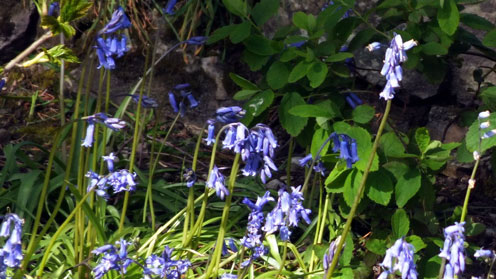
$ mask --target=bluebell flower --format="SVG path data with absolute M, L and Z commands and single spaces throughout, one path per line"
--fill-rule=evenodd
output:
M 268 234 L 274 233 L 279 230 L 281 239 L 288 240 L 290 235 L 289 226 L 294 227 L 298 226 L 301 218 L 309 225 L 311 221 L 308 214 L 312 213 L 310 209 L 306 209 L 302 206 L 303 196 L 301 192 L 301 186 L 297 187 L 292 187 L 292 193 L 290 194 L 283 189 L 280 189 L 278 193 L 279 195 L 277 203 L 273 210 L 267 214 L 266 221 L 262 229 Z
M 106 183 L 111 186 L 113 187 L 113 192 L 116 193 L 123 191 L 132 192 L 130 191 L 135 191 L 137 185 L 135 181 L 136 173 L 132 173 L 132 174 L 126 169 L 121 169 L 121 170 L 114 172 L 110 173 L 107 179 Z
M 235 244 L 233 239 L 232 238 L 228 238 L 224 240 L 222 250 L 222 255 L 225 256 L 229 254 L 228 249 L 229 249 L 234 253 L 238 251 L 238 250 Z M 227 245 L 226 243 L 227 240 Z
M 224 177 L 220 172 L 216 165 L 214 166 L 212 170 L 206 183 L 206 186 L 210 188 L 215 189 L 216 193 L 217 196 L 223 200 L 225 196 L 227 196 L 230 194 L 228 189 L 225 187 L 224 182 L 225 178 Z
M 371 52 L 377 50 L 381 48 L 382 44 L 378 42 L 373 42 L 371 43 L 365 47 L 367 50 Z
M 394 37 L 390 43 L 389 47 L 386 51 L 384 63 L 383 67 L 381 70 L 381 75 L 385 76 L 387 81 L 385 86 L 383 90 L 380 94 L 380 97 L 386 100 L 394 99 L 395 90 L 393 89 L 401 87 L 400 86 L 399 82 L 401 82 L 403 76 L 402 71 L 401 64 L 407 60 L 406 50 L 410 49 L 417 45 L 417 43 L 414 39 L 404 42 L 399 34 L 394 34 Z M 373 43 L 368 46 L 369 50 L 373 50 L 380 47 L 380 44 L 376 43 Z
M 1 91 L 5 85 L 6 83 L 6 79 L 5 78 L 1 78 L 0 81 L 0 93 Z
M 111 20 L 97 33 L 102 34 L 110 34 L 116 32 L 116 31 L 128 28 L 131 26 L 131 23 L 125 12 L 123 8 L 119 6 L 113 13 L 111 17 Z
M 242 266 L 246 266 L 254 260 L 264 255 L 265 253 L 265 248 L 263 244 L 263 238 L 261 228 L 264 221 L 264 215 L 262 211 L 265 204 L 270 201 L 274 201 L 274 199 L 270 196 L 270 192 L 268 191 L 261 197 L 257 197 L 257 201 L 254 203 L 247 198 L 243 198 L 243 203 L 249 207 L 251 211 L 248 217 L 247 233 L 241 240 L 241 244 L 252 251 L 250 259 L 242 263 Z
M 196 37 L 192 37 L 185 41 L 183 42 L 185 43 L 193 45 L 200 45 L 205 44 L 208 39 L 208 37 L 204 36 L 194 36 Z
M 175 97 L 173 93 L 171 92 L 168 93 L 169 98 L 169 102 L 172 108 L 175 113 L 178 113 L 179 111 Z
M 194 108 L 198 106 L 198 104 L 199 104 L 191 93 L 192 92 L 188 92 L 188 94 L 186 94 L 186 98 L 187 98 L 190 104 L 190 108 Z
M 108 118 L 103 121 L 103 123 L 104 125 L 109 128 L 113 130 L 113 131 L 117 131 L 125 127 L 126 126 L 126 122 L 117 118 Z
M 495 253 L 491 250 L 486 250 L 481 248 L 475 252 L 474 257 L 479 258 L 487 258 L 491 259 L 495 257 Z
M 176 113 L 180 112 L 181 116 L 184 116 L 186 111 L 186 106 L 185 101 L 187 100 L 190 106 L 188 107 L 192 108 L 196 108 L 199 104 L 197 100 L 193 96 L 191 91 L 186 91 L 185 89 L 190 87 L 190 83 L 186 83 L 182 84 L 178 84 L 172 89 L 180 92 L 181 97 L 181 101 L 177 104 L 176 98 L 172 90 L 169 93 L 169 102 L 174 112 Z
M 132 263 L 132 259 L 127 256 L 127 248 L 130 243 L 122 239 L 114 243 L 119 246 L 119 251 L 115 246 L 110 244 L 104 245 L 100 247 L 93 250 L 92 253 L 96 255 L 102 254 L 102 256 L 99 260 L 97 266 L 94 267 L 92 271 L 95 279 L 100 279 L 111 270 L 115 270 L 122 274 L 126 274 L 128 266 Z
M 107 164 L 107 169 L 111 172 L 113 171 L 114 167 L 114 160 L 116 159 L 116 155 L 115 157 L 114 153 L 111 153 L 107 156 L 102 156 L 102 158 Z
M 301 167 L 305 166 L 309 166 L 311 163 L 313 159 L 312 156 L 312 154 L 310 153 L 303 158 L 299 160 L 299 164 Z
M 320 160 L 320 156 L 318 156 L 318 158 L 313 167 L 313 168 L 316 173 L 320 173 L 323 176 L 325 176 L 325 172 L 326 170 L 324 164 Z M 313 159 L 312 154 L 310 153 L 303 158 L 299 160 L 299 165 L 302 167 L 307 166 L 305 167 L 310 167 L 311 164 Z
M 288 44 L 288 47 L 292 47 L 299 48 L 303 46 L 308 41 L 306 40 L 302 40 L 300 41 Z
M 12 213 L 10 213 L 3 216 L 3 220 L 0 229 L 0 237 L 7 238 L 4 245 L 0 250 L 0 259 L 2 262 L 0 265 L 0 274 L 6 271 L 7 267 L 12 268 L 19 268 L 23 258 L 22 249 L 22 227 L 24 223 L 23 219 L 19 218 L 19 216 Z
M 149 256 L 145 261 L 144 272 L 144 279 L 151 279 L 153 274 L 160 277 L 158 278 L 176 279 L 180 279 L 187 271 L 191 264 L 188 260 L 173 260 L 172 255 L 173 250 L 166 245 L 163 252 L 161 256 L 153 255 Z
M 345 98 L 347 102 L 353 109 L 357 106 L 363 104 L 362 100 L 355 94 L 351 92 L 349 92 Z
M 156 100 L 150 97 L 143 95 L 141 99 L 141 103 L 142 107 L 147 108 L 157 108 L 158 106 L 158 104 Z M 139 101 L 139 94 L 130 94 L 126 96 L 130 96 L 134 102 L 138 103 Z
M 182 90 L 190 87 L 190 84 L 188 83 L 181 83 L 183 84 L 178 84 L 174 86 L 174 89 L 177 90 Z
M 464 226 L 465 222 L 459 223 L 455 222 L 455 224 L 444 229 L 445 241 L 439 257 L 446 259 L 448 262 L 445 267 L 445 271 L 444 276 L 445 279 L 451 278 L 455 275 L 459 276 L 464 271 L 465 267 L 465 261 L 464 238 L 465 240 L 464 231 Z
M 215 143 L 215 121 L 214 119 L 210 119 L 207 121 L 208 125 L 208 134 L 206 140 L 207 145 L 211 145 L 211 144 Z
M 334 132 L 330 136 L 333 140 L 334 145 L 333 152 L 340 152 L 339 158 L 345 160 L 348 168 L 351 168 L 353 164 L 359 160 L 356 141 L 350 137 L 345 134 L 338 134 Z
M 330 266 L 333 260 L 334 256 L 336 252 L 337 244 L 340 241 L 341 237 L 342 236 L 338 236 L 335 240 L 331 242 L 328 249 L 326 253 L 324 254 L 322 263 L 323 263 L 324 274 L 324 278 L 327 278 L 327 275 L 328 269 Z
M 175 14 L 174 9 L 175 4 L 176 6 L 177 0 L 169 0 L 166 5 L 163 11 L 164 11 L 164 13 L 169 15 L 173 15 Z
M 86 175 L 85 176 L 89 178 L 89 183 L 87 188 L 87 192 L 94 190 L 97 195 L 107 200 L 109 197 L 107 190 L 109 186 L 107 184 L 107 177 L 103 177 L 99 175 L 92 171 L 88 171 Z
M 229 107 L 222 107 L 217 109 L 216 112 L 215 116 L 217 121 L 221 122 L 226 124 L 236 122 L 238 121 L 245 116 L 246 112 L 245 110 L 238 106 L 233 106 Z
M 90 120 L 88 120 L 88 125 L 86 129 L 86 135 L 83 141 L 82 146 L 85 147 L 90 147 L 92 146 L 94 133 L 95 125 L 94 121 Z
M 414 249 L 412 245 L 406 242 L 402 237 L 395 242 L 393 246 L 389 248 L 386 252 L 385 258 L 381 264 L 384 270 L 378 278 L 388 278 L 388 274 L 394 274 L 395 272 L 399 272 L 403 279 L 417 279 L 418 274 L 416 270 L 416 266 L 414 260 Z
M 59 2 L 53 2 L 49 5 L 49 9 L 47 15 L 50 16 L 54 16 L 54 17 L 59 13 L 60 9 L 60 7 Z
M 238 278 L 237 275 L 230 273 L 225 273 L 221 275 L 220 279 L 236 279 Z
M 192 187 L 196 181 L 197 179 L 196 173 L 190 168 L 188 168 L 184 170 L 183 176 L 186 182 L 188 188 Z

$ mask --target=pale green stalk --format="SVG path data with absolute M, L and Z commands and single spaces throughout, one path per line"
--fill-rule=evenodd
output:
M 331 278 L 331 277 L 336 266 L 345 241 L 351 227 L 351 224 L 355 214 L 360 201 L 362 195 L 364 191 L 367 178 L 369 173 L 372 166 L 373 160 L 376 154 L 379 144 L 380 139 L 383 131 L 386 125 L 387 120 L 391 107 L 391 100 L 387 100 L 386 108 L 374 141 L 370 156 L 368 161 L 360 183 L 358 191 L 356 195 L 349 214 L 344 228 L 338 243 L 336 247 L 336 251 L 334 257 L 326 275 L 324 279 Z

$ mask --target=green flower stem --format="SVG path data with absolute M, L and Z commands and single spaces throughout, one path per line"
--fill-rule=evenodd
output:
M 357 194 L 355 198 L 348 217 L 340 239 L 336 247 L 336 251 L 334 257 L 327 273 L 324 279 L 331 278 L 333 272 L 337 265 L 339 258 L 341 252 L 348 233 L 351 227 L 351 224 L 355 214 L 362 195 L 364 191 L 367 178 L 371 168 L 376 152 L 378 148 L 380 139 L 383 131 L 386 125 L 387 120 L 391 107 L 391 100 L 388 100 L 386 106 L 385 111 L 375 138 L 369 159 L 367 163 L 366 168 L 361 180 Z
M 292 161 L 294 145 L 294 137 L 291 136 L 289 140 L 289 146 L 287 162 L 286 171 L 286 177 L 287 175 L 286 181 L 286 185 L 291 185 L 291 173 Z
M 234 186 L 240 163 L 240 153 L 237 153 L 235 156 L 231 171 L 229 178 L 229 183 L 228 188 L 230 195 L 226 196 L 226 200 L 225 205 L 223 209 L 222 217 L 217 240 L 211 262 L 207 268 L 206 274 L 206 278 L 210 278 L 213 270 L 220 262 L 221 255 L 224 242 L 224 238 L 227 224 L 229 216 L 229 211 L 231 207 L 232 198 L 234 193 Z
M 182 242 L 183 244 L 183 248 L 186 248 L 185 244 L 187 239 L 188 234 L 188 230 L 193 229 L 194 225 L 194 185 L 189 188 L 188 198 L 187 203 L 187 211 L 184 223 L 183 230 L 183 238 Z M 195 172 L 196 170 L 197 162 L 202 139 L 204 130 L 205 128 L 205 124 L 201 130 L 199 135 L 197 141 L 195 148 L 193 160 L 191 169 Z
M 205 216 L 207 203 L 210 190 L 207 186 L 205 189 L 203 196 L 203 200 L 199 214 L 195 224 L 188 237 L 183 245 L 186 247 L 189 245 L 193 238 L 197 233 L 200 234 L 202 229 L 204 216 Z M 215 163 L 216 152 L 219 140 L 222 133 L 229 125 L 226 125 L 220 129 L 216 137 L 214 144 L 212 148 L 211 156 L 208 173 L 207 182 L 210 177 L 211 173 Z
M 462 210 L 461 218 L 460 219 L 460 223 L 465 221 L 465 220 L 467 213 L 469 200 L 471 192 L 473 188 L 474 187 L 469 184 L 469 185 L 467 188 L 466 194 Z M 476 173 L 477 170 L 480 162 L 480 158 L 476 160 L 469 182 L 472 181 L 474 181 Z
M 287 256 L 287 247 L 288 249 L 287 241 L 284 241 L 284 246 L 283 250 L 282 261 L 280 265 L 280 267 L 276 276 L 275 277 L 275 278 L 279 278 L 280 274 L 281 274 L 285 264 Z
M 39 266 L 37 273 L 37 278 L 42 278 L 43 272 L 48 259 L 50 257 L 51 253 L 50 253 L 53 246 L 58 238 L 59 235 L 64 231 L 66 227 L 72 220 L 72 219 L 76 213 L 82 206 L 86 201 L 86 200 L 93 191 L 95 189 L 91 189 L 93 190 L 87 192 L 76 205 L 72 212 L 66 217 L 66 219 L 60 226 L 55 233 L 51 236 L 50 241 L 46 249 L 42 259 Z
M 136 112 L 135 119 L 135 123 L 133 139 L 132 148 L 129 161 L 129 173 L 133 173 L 136 151 L 138 146 L 140 134 L 140 126 L 141 122 L 140 121 L 141 115 L 142 101 L 144 86 L 141 86 L 139 96 Z M 129 191 L 126 191 L 125 193 L 123 205 L 121 215 L 118 232 L 122 232 L 123 228 L 124 228 L 124 224 L 126 217 L 127 208 L 129 200 Z M 156 156 L 158 157 L 160 153 Z M 146 77 L 146 72 L 145 75 Z M 150 197 L 151 199 L 151 194 Z

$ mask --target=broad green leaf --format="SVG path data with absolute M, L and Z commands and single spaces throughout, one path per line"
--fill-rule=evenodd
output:
M 261 92 L 257 94 L 244 104 L 243 108 L 246 110 L 246 114 L 242 121 L 244 124 L 248 125 L 252 121 L 254 117 L 258 116 L 264 111 L 272 104 L 274 97 L 274 92 L 270 89 Z
M 487 33 L 483 39 L 482 44 L 487 47 L 496 47 L 496 29 L 493 29 L 493 30 Z
M 405 210 L 400 208 L 400 209 L 395 210 L 397 211 L 392 215 L 391 219 L 391 223 L 393 235 L 395 239 L 406 236 L 409 230 L 410 222 Z
M 352 58 L 353 56 L 353 54 L 349 52 L 339 52 L 330 56 L 326 59 L 326 62 L 338 62 L 343 61 L 349 58 Z
M 354 201 L 354 200 L 358 193 L 359 187 L 359 185 L 362 179 L 362 172 L 358 170 L 355 168 L 349 174 L 346 179 L 344 184 L 343 195 L 345 201 L 347 205 L 351 207 Z
M 375 34 L 375 33 L 372 28 L 367 28 L 358 32 L 353 38 L 350 42 L 348 47 L 348 51 L 353 51 L 363 47 L 368 44 L 367 43 L 371 41 L 371 39 Z
M 229 72 L 229 76 L 234 83 L 235 83 L 243 89 L 250 90 L 260 90 L 257 85 L 256 85 L 250 81 L 236 74 L 231 72 L 230 74 Z
M 248 7 L 246 2 L 242 0 L 222 0 L 222 2 L 228 11 L 238 16 L 242 17 L 246 17 L 248 13 Z
M 398 181 L 409 169 L 408 165 L 407 165 L 404 163 L 397 161 L 391 161 L 381 166 L 383 167 L 391 173 L 395 178 Z
M 422 46 L 422 52 L 428 55 L 444 55 L 448 53 L 448 49 L 442 45 L 436 42 L 430 42 L 423 45 Z
M 400 140 L 396 135 L 394 132 L 390 132 L 383 134 L 380 140 L 380 147 L 384 152 L 384 154 L 388 157 L 401 157 L 404 153 L 405 155 L 405 148 Z
M 340 267 L 341 266 L 349 266 L 351 261 L 353 257 L 354 245 L 353 241 L 352 234 L 348 234 L 345 241 L 345 245 L 343 248 L 341 256 L 339 260 Z M 345 279 L 348 278 L 353 278 L 349 275 L 353 276 L 353 272 L 351 268 L 344 268 L 340 271 L 345 275 L 341 278 Z
M 386 206 L 388 205 L 392 195 L 394 186 L 389 176 L 385 171 L 380 169 L 380 170 L 370 173 L 368 177 L 367 182 L 366 194 L 368 198 L 377 203 Z
M 495 26 L 495 25 L 486 19 L 475 14 L 471 14 L 464 13 L 460 14 L 460 21 L 466 25 L 474 29 L 481 30 L 489 31 L 496 27 Z
M 209 37 L 207 43 L 208 44 L 212 44 L 229 36 L 235 30 L 236 26 L 235 24 L 230 24 L 232 25 L 227 25 L 215 30 Z
M 293 83 L 299 80 L 305 76 L 308 73 L 309 69 L 309 67 L 313 64 L 303 61 L 305 60 L 302 60 L 292 69 L 289 75 L 288 80 L 289 83 Z
M 251 15 L 253 19 L 258 26 L 262 25 L 274 15 L 277 13 L 280 5 L 279 0 L 262 0 L 256 4 L 253 9 Z
M 236 24 L 229 36 L 232 43 L 236 44 L 241 42 L 251 35 L 251 24 L 247 21 L 243 21 L 242 23 L 238 24 Z
M 464 139 L 460 147 L 457 149 L 456 154 L 456 159 L 458 162 L 465 163 L 470 163 L 474 161 L 473 154 L 467 150 L 466 143 L 465 139 Z
M 329 100 L 327 100 L 317 104 L 311 104 L 300 105 L 293 107 L 290 111 L 290 113 L 297 116 L 306 117 L 322 117 L 330 119 L 340 116 L 339 110 L 335 104 Z
M 235 100 L 240 101 L 249 99 L 249 98 L 261 90 L 256 90 L 244 89 L 239 91 L 233 96 L 234 101 Z
M 327 130 L 320 128 L 314 132 L 312 140 L 311 149 L 311 153 L 313 158 L 317 158 L 317 154 L 321 147 L 322 147 L 322 150 L 320 154 L 326 154 L 330 144 L 328 141 L 324 147 L 321 146 L 323 145 L 323 144 L 329 136 L 330 132 Z
M 266 76 L 267 82 L 270 87 L 274 89 L 279 89 L 283 87 L 287 84 L 289 75 L 289 71 L 286 65 L 287 64 L 277 61 L 272 64 L 267 72 Z
M 326 179 L 325 183 L 326 187 L 326 190 L 331 193 L 342 193 L 344 189 L 344 183 L 345 181 L 352 169 L 346 169 L 345 164 L 341 164 L 338 162 L 334 168 L 332 170 L 329 175 Z
M 427 246 L 425 243 L 422 239 L 422 238 L 416 235 L 410 235 L 405 238 L 405 240 L 409 243 L 414 246 L 415 250 L 415 252 L 417 252 L 427 247 Z
M 263 55 L 259 55 L 250 51 L 246 49 L 245 49 L 242 54 L 242 60 L 246 63 L 247 63 L 251 71 L 257 71 L 261 69 L 267 62 L 269 60 L 270 56 Z
M 323 28 L 326 32 L 331 32 L 340 19 L 341 19 L 346 12 L 346 9 L 343 8 L 338 5 L 330 5 L 323 11 L 318 14 L 317 21 L 317 25 L 320 30 L 323 30 L 319 28 Z
M 316 19 L 313 15 L 309 14 L 306 14 L 300 11 L 297 11 L 293 16 L 293 21 L 294 25 L 309 32 L 312 32 L 316 25 Z
M 484 103 L 485 104 L 491 109 L 496 107 L 496 86 L 491 86 L 482 90 L 481 94 L 480 95 Z
M 253 34 L 247 38 L 243 41 L 243 43 L 249 51 L 259 55 L 266 56 L 272 55 L 276 52 L 273 48 L 271 44 L 271 41 L 269 40 L 265 37 L 261 35 L 257 35 Z
M 377 9 L 385 9 L 395 7 L 397 7 L 404 4 L 404 0 L 386 0 L 382 2 L 377 6 Z
M 307 77 L 310 81 L 310 85 L 312 88 L 316 88 L 321 85 L 324 81 L 327 75 L 328 71 L 327 65 L 325 63 L 318 61 L 319 62 L 314 62 L 309 66 L 308 71 L 306 75 Z
M 383 239 L 371 239 L 366 242 L 366 248 L 371 252 L 378 255 L 384 255 L 386 252 L 386 241 Z
M 407 202 L 419 191 L 421 184 L 421 174 L 417 168 L 412 168 L 407 171 L 403 176 L 399 178 L 395 188 L 395 193 L 396 203 L 399 208 L 401 208 L 406 205 Z
M 283 62 L 287 62 L 292 60 L 298 56 L 297 52 L 293 49 L 295 48 L 288 48 L 281 54 L 280 61 Z
M 306 104 L 304 100 L 297 92 L 289 92 L 284 95 L 281 101 L 280 105 L 278 109 L 279 115 L 279 120 L 282 126 L 291 136 L 296 137 L 303 130 L 307 123 L 308 118 L 296 116 L 289 113 L 290 109 L 298 105 Z
M 375 109 L 371 106 L 364 104 L 356 107 L 355 108 L 352 112 L 352 118 L 354 122 L 362 124 L 368 123 L 373 118 L 375 113 Z
M 456 5 L 455 0 L 446 0 L 442 8 L 439 8 L 437 14 L 437 19 L 439 26 L 443 32 L 449 35 L 453 35 L 457 29 L 459 24 L 460 17 L 458 9 Z
M 426 152 L 428 147 L 430 143 L 430 136 L 428 130 L 424 127 L 420 127 L 422 128 L 418 128 L 415 133 L 415 140 L 419 149 L 422 154 Z

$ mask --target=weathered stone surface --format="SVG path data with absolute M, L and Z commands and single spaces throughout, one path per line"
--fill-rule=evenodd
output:
M 36 36 L 39 18 L 36 8 L 33 6 L 26 6 L 22 3 L 26 1 L 12 0 L 2 0 L 2 9 L 0 9 L 0 64 L 3 64 L 9 61 L 17 55 L 21 51 L 31 44 L 34 40 Z

